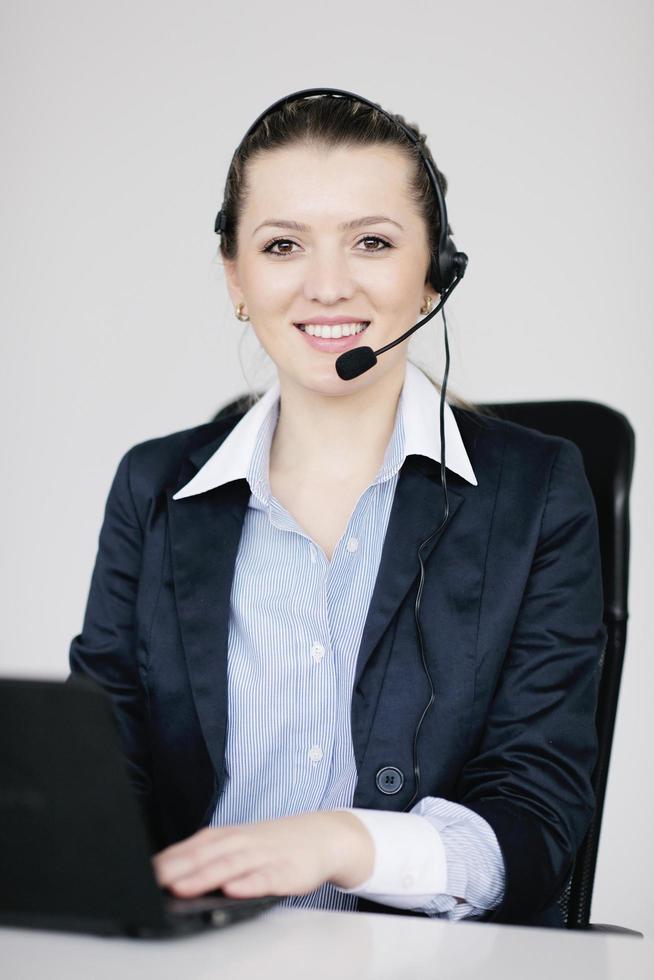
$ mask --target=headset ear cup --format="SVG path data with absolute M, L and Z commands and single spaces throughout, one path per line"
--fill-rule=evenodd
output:
M 452 283 L 456 274 L 456 269 L 454 258 L 456 250 L 452 241 L 448 237 L 445 248 L 441 252 L 439 256 L 440 280 L 443 289 L 447 289 Z
M 445 289 L 449 288 L 455 280 L 463 277 L 468 263 L 468 257 L 465 253 L 458 251 L 451 238 L 448 237 L 445 248 L 439 257 L 439 268 L 441 285 Z
M 456 251 L 453 257 L 453 263 L 456 276 L 460 279 L 464 276 L 468 262 L 468 257 L 464 252 Z

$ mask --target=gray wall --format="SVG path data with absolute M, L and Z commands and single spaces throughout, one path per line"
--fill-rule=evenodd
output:
M 652 862 L 651 710 L 644 712 L 645 697 L 654 689 L 649 616 L 652 549 L 650 421 L 652 164 L 652 6 L 642 0 L 576 0 L 470 2 L 249 3 L 60 0 L 4 3 L 1 8 L 3 164 L 1 387 L 3 454 L 1 584 L 4 603 L 1 673 L 64 677 L 70 640 L 80 627 L 106 494 L 120 455 L 136 442 L 206 421 L 216 408 L 248 387 L 268 384 L 270 363 L 258 356 L 256 341 L 233 316 L 216 250 L 213 222 L 231 153 L 254 117 L 278 97 L 310 85 L 329 85 L 359 92 L 420 125 L 450 182 L 449 207 L 455 242 L 471 256 L 468 274 L 447 308 L 452 359 L 450 388 L 474 400 L 582 398 L 601 401 L 626 413 L 636 431 L 629 637 L 592 917 L 649 931 L 654 924 L 649 884 Z M 412 353 L 437 375 L 443 370 L 438 318 L 413 341 Z

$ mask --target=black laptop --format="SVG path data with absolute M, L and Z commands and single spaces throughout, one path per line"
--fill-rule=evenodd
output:
M 149 937 L 182 935 L 252 917 L 280 901 L 280 896 L 235 899 L 216 891 L 196 898 L 176 898 L 158 885 L 152 868 L 147 830 L 140 808 L 131 789 L 109 695 L 89 680 L 73 678 L 67 682 L 0 678 L 0 924 L 96 933 Z

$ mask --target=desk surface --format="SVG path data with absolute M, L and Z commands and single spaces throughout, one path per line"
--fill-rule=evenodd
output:
M 654 942 L 630 936 L 494 925 L 486 923 L 454 922 L 381 914 L 274 908 L 251 920 L 176 941 L 128 940 L 29 930 L 0 928 L 0 973 L 5 980 L 31 980 L 41 977 L 51 980 L 150 980 L 286 980 L 413 980 L 461 980 L 484 977 L 488 980 L 542 980 L 558 977 L 574 980 L 649 980 L 654 974 Z

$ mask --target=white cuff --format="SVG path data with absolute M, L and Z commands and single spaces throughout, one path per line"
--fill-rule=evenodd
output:
M 372 875 L 358 887 L 346 889 L 335 886 L 339 892 L 359 895 L 380 903 L 410 909 L 427 903 L 437 894 L 445 893 L 447 881 L 447 870 L 445 849 L 439 832 L 427 818 L 410 812 L 383 811 L 358 808 L 336 808 L 352 813 L 362 821 L 373 838 L 375 857 Z

